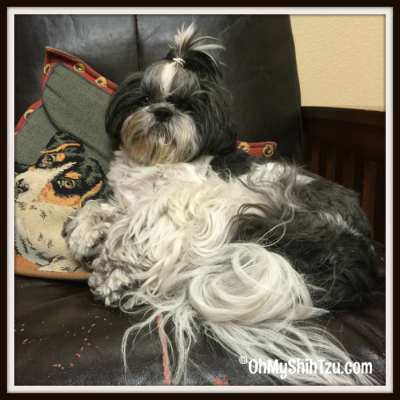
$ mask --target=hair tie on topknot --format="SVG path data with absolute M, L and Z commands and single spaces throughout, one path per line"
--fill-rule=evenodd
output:
M 198 74 L 203 78 L 207 77 L 210 79 L 215 81 L 217 77 L 222 75 L 221 66 L 224 65 L 207 52 L 210 50 L 214 50 L 225 49 L 222 45 L 218 44 L 218 39 L 208 36 L 201 37 L 194 40 L 198 27 L 193 23 L 186 28 L 184 24 L 180 30 L 179 28 L 175 37 L 175 43 L 170 45 L 171 49 L 170 51 L 164 59 L 175 62 L 184 68 Z
M 185 61 L 181 58 L 173 58 L 173 62 L 174 61 L 183 67 L 184 67 Z

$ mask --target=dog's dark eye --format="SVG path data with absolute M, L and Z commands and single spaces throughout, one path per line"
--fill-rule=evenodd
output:
M 47 155 L 43 158 L 43 162 L 47 164 L 50 163 L 52 163 L 54 160 L 53 156 L 49 155 Z
M 66 179 L 61 182 L 62 186 L 63 186 L 68 189 L 71 189 L 75 187 L 75 181 L 74 181 L 70 179 Z
M 150 103 L 150 99 L 149 96 L 145 96 L 141 97 L 139 101 L 143 104 L 148 104 Z
M 190 104 L 187 102 L 183 102 L 179 104 L 179 108 L 184 111 L 186 111 L 190 110 Z

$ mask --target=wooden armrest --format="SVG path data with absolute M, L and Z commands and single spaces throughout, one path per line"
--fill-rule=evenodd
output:
M 360 193 L 361 206 L 367 215 L 374 232 L 374 239 L 380 243 L 385 244 L 385 112 L 351 109 L 320 107 L 301 107 L 305 144 L 305 159 L 306 165 L 311 171 L 352 189 Z

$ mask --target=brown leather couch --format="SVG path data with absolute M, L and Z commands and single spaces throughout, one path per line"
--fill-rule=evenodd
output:
M 177 28 L 194 20 L 200 28 L 200 34 L 218 37 L 227 48 L 222 61 L 228 65 L 222 84 L 234 95 L 231 110 L 241 140 L 249 142 L 277 141 L 279 154 L 304 163 L 303 127 L 301 117 L 300 94 L 294 46 L 289 17 L 281 15 L 158 16 L 154 15 L 20 15 L 15 17 L 15 124 L 29 106 L 41 98 L 41 76 L 46 45 L 65 51 L 82 59 L 102 75 L 119 84 L 127 73 L 143 69 L 150 63 L 164 56 Z M 169 385 L 168 373 L 163 366 L 163 349 L 157 330 L 142 335 L 129 356 L 130 376 L 124 376 L 121 352 L 122 337 L 132 318 L 93 299 L 86 282 L 30 278 L 15 275 L 15 385 Z M 359 361 L 371 361 L 376 374 L 385 379 L 385 334 L 384 247 L 377 245 L 378 279 L 372 302 L 355 311 L 332 314 L 321 321 Z M 219 347 L 203 338 L 192 351 L 193 365 L 190 369 L 185 385 L 260 385 L 257 374 L 253 375 L 233 357 L 229 356 Z M 270 385 L 282 384 L 271 379 Z

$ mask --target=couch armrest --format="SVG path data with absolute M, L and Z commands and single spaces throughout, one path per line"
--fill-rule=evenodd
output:
M 381 244 L 385 244 L 385 112 L 338 108 L 318 107 L 301 107 L 305 140 L 305 162 L 310 171 L 359 192 L 362 207 L 367 215 L 374 232 L 374 239 Z

